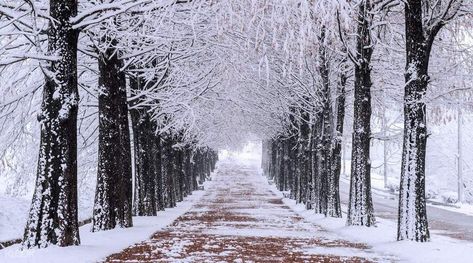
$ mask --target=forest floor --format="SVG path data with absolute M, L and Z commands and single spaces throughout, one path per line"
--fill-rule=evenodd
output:
M 205 194 L 188 212 L 181 216 L 168 227 L 154 234 L 150 239 L 132 246 L 107 258 L 105 262 L 270 262 L 362 262 L 397 261 L 397 258 L 384 254 L 376 253 L 366 244 L 348 241 L 335 234 L 307 221 L 283 202 L 282 197 L 277 195 L 263 177 L 253 168 L 240 163 L 227 162 L 221 164 Z

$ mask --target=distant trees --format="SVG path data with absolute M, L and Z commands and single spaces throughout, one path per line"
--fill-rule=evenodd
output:
M 292 57 L 293 60 L 301 59 L 299 64 L 287 62 L 280 63 L 285 71 L 295 71 L 284 81 L 277 79 L 274 85 L 278 87 L 291 87 L 293 101 L 288 102 L 289 106 L 285 109 L 288 116 L 280 115 L 284 119 L 281 131 L 263 142 L 263 172 L 283 191 L 290 191 L 289 197 L 306 204 L 307 208 L 329 216 L 340 216 L 339 203 L 338 177 L 340 173 L 341 137 L 343 133 L 346 99 L 346 85 L 353 85 L 353 126 L 350 186 L 350 200 L 348 206 L 347 225 L 361 225 L 370 226 L 375 223 L 371 193 L 371 180 L 370 141 L 373 136 L 371 128 L 373 85 L 372 68 L 385 60 L 378 53 L 373 60 L 374 47 L 377 42 L 406 40 L 406 61 L 404 95 L 404 137 L 399 199 L 398 240 L 408 239 L 423 242 L 429 239 L 425 199 L 425 161 L 427 136 L 426 103 L 427 88 L 430 80 L 428 74 L 429 60 L 435 38 L 441 29 L 456 17 L 468 14 L 468 4 L 460 0 L 451 0 L 431 2 L 415 0 L 400 4 L 395 1 L 379 1 L 362 0 L 358 1 L 341 1 L 319 5 L 304 2 L 291 12 L 281 11 L 289 22 L 281 22 L 290 33 L 281 37 L 297 42 L 292 53 L 286 49 L 278 51 L 288 58 L 298 53 L 302 55 Z M 325 57 L 325 45 L 349 58 L 354 66 L 353 74 L 347 74 L 346 66 L 329 66 Z M 404 10 L 405 18 L 405 35 L 396 35 L 399 19 L 392 10 Z M 339 36 L 338 40 L 328 42 L 323 36 L 324 30 L 319 31 L 313 30 L 312 22 L 328 32 L 336 32 Z M 312 71 L 310 61 L 314 46 L 319 46 L 318 72 Z M 303 20 L 304 27 L 299 28 L 291 26 L 293 16 Z M 329 72 L 338 72 L 338 87 L 331 86 L 335 75 Z M 313 8 L 324 14 L 320 16 L 308 16 Z M 335 10 L 334 20 L 324 20 L 331 11 Z M 292 164 L 296 167 L 294 174 L 286 172 Z M 306 32 L 322 32 L 318 38 Z M 390 73 L 375 72 L 384 78 Z M 317 79 L 317 85 L 310 84 L 310 79 Z M 346 60 L 340 57 L 341 64 L 346 65 Z M 277 69 L 273 72 L 279 75 L 281 70 Z M 308 127 L 311 135 L 306 136 Z M 296 150 L 295 155 L 288 149 Z M 382 64 L 381 70 L 388 67 Z M 297 121 L 294 125 L 293 115 Z M 286 182 L 294 182 L 288 186 Z M 356 25 L 351 27 L 346 23 Z M 337 50 L 337 45 L 343 46 Z
M 273 181 L 280 191 L 289 191 L 289 197 L 294 199 L 299 203 L 304 203 L 308 209 L 313 209 L 318 213 L 333 217 L 341 217 L 339 190 L 338 186 L 341 169 L 341 148 L 340 133 L 343 133 L 346 76 L 343 56 L 338 56 L 331 52 L 328 48 L 333 40 L 328 36 L 327 27 L 321 26 L 319 30 L 316 54 L 316 63 L 312 64 L 316 71 L 308 70 L 307 74 L 317 81 L 308 85 L 313 85 L 308 93 L 302 93 L 302 106 L 306 103 L 311 106 L 293 108 L 290 113 L 285 130 L 271 139 L 263 141 L 262 164 L 264 174 Z M 339 77 L 339 81 L 332 81 L 334 75 Z M 316 80 L 314 74 L 318 74 Z M 336 98 L 334 103 L 332 96 Z

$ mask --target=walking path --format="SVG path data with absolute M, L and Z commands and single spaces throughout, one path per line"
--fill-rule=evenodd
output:
M 392 261 L 371 251 L 367 245 L 345 241 L 334 234 L 306 221 L 283 203 L 280 197 L 271 190 L 271 186 L 266 183 L 266 179 L 257 173 L 255 169 L 243 164 L 227 161 L 220 164 L 211 184 L 206 190 L 206 194 L 186 213 L 165 229 L 156 233 L 148 240 L 130 247 L 121 252 L 108 257 L 105 262 L 286 262 L 366 262 L 387 261 Z

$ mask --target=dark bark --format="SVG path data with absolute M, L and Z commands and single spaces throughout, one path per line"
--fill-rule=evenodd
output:
M 323 27 L 319 39 L 320 44 L 319 51 L 319 71 L 322 81 L 318 95 L 320 108 L 317 114 L 316 131 L 317 141 L 316 150 L 317 172 L 316 176 L 317 183 L 314 207 L 317 213 L 322 213 L 327 215 L 329 190 L 336 188 L 330 185 L 336 182 L 331 176 L 333 174 L 330 172 L 331 166 L 331 146 L 332 130 L 331 126 L 332 122 L 332 111 L 330 93 L 329 68 L 328 55 L 326 49 L 325 27 Z
M 373 50 L 371 41 L 370 30 L 370 22 L 372 18 L 370 11 L 371 4 L 370 0 L 364 0 L 359 6 L 356 45 L 355 82 L 354 115 L 352 145 L 352 158 L 349 205 L 348 206 L 347 225 L 359 225 L 370 226 L 375 223 L 375 218 L 373 214 L 373 207 L 371 193 L 371 189 L 370 172 L 371 168 L 370 159 L 370 143 L 371 131 L 370 127 L 371 111 L 371 68 L 370 63 Z
M 133 213 L 133 179 L 131 149 L 131 145 L 130 126 L 128 118 L 129 109 L 128 108 L 128 99 L 126 85 L 125 73 L 121 71 L 121 80 L 123 84 L 120 86 L 119 93 L 119 118 L 118 118 L 120 134 L 120 150 L 119 157 L 121 161 L 120 172 L 121 192 L 118 194 L 120 202 L 118 209 L 118 225 L 121 227 L 132 227 L 133 223 L 132 219 Z
M 194 184 L 194 179 L 192 167 L 192 151 L 190 147 L 186 147 L 183 153 L 183 170 L 185 178 L 186 183 L 185 186 L 185 191 L 186 195 L 191 195 L 193 190 L 197 188 Z
M 284 143 L 282 139 L 279 139 L 278 142 L 277 146 L 276 169 L 276 176 L 277 180 L 275 181 L 277 186 L 280 191 L 285 191 L 286 189 L 284 188 L 285 184 L 284 175 L 285 174 L 284 167 L 285 169 L 284 160 Z
M 197 152 L 194 148 L 194 150 L 192 150 L 191 162 L 191 166 L 190 170 L 192 175 L 192 182 L 193 190 L 197 190 L 198 188 L 198 177 L 197 158 Z
M 146 108 L 135 108 L 130 110 L 134 142 L 135 174 L 135 183 L 134 214 L 140 216 L 156 216 L 158 207 L 157 198 L 158 194 L 156 193 L 157 181 L 156 160 L 153 158 L 156 157 L 156 137 L 154 133 L 156 129 Z M 132 92 L 137 92 L 143 88 L 140 79 L 131 78 L 130 80 Z
M 331 168 L 330 170 L 331 174 L 330 178 L 333 180 L 329 185 L 328 196 L 328 204 L 327 215 L 334 217 L 342 217 L 341 207 L 340 202 L 339 181 L 341 170 L 341 154 L 343 133 L 345 110 L 345 87 L 347 78 L 345 74 L 341 72 L 340 77 L 338 85 L 338 89 L 336 101 L 336 120 L 334 121 L 335 127 L 335 135 L 332 139 Z
M 427 138 L 426 107 L 424 99 L 427 89 L 429 79 L 428 72 L 428 68 L 431 49 L 434 38 L 440 27 L 432 31 L 428 37 L 423 26 L 422 5 L 422 1 L 418 0 L 408 0 L 405 6 L 406 32 L 406 62 L 404 108 L 404 134 L 399 203 L 398 232 L 397 239 L 400 240 L 408 239 L 423 242 L 429 240 L 430 236 L 427 218 L 425 194 L 425 161 Z
M 131 199 L 132 185 L 131 159 L 130 140 L 127 111 L 128 113 L 125 73 L 119 69 L 123 68 L 123 63 L 118 57 L 114 49 L 110 49 L 105 53 L 101 54 L 99 60 L 99 69 L 100 73 L 99 84 L 101 91 L 99 95 L 99 142 L 98 163 L 97 182 L 93 215 L 93 222 L 92 231 L 106 230 L 115 228 L 117 225 L 121 227 L 132 227 L 131 207 L 132 197 Z
M 77 0 L 50 0 L 50 16 L 54 22 L 49 24 L 48 37 L 48 53 L 59 58 L 55 61 L 50 61 L 47 69 L 48 73 L 43 91 L 42 112 L 39 117 L 41 124 L 41 138 L 36 183 L 29 216 L 25 230 L 23 244 L 24 248 L 38 247 L 43 248 L 52 244 L 60 246 L 78 245 L 80 242 L 78 229 L 77 210 L 77 116 L 79 96 L 77 85 L 77 53 L 78 31 L 73 29 L 69 21 L 77 14 Z
M 276 166 L 277 158 L 277 143 L 276 139 L 272 139 L 270 142 L 271 146 L 270 145 L 271 150 L 270 154 L 271 154 L 270 158 L 269 175 L 269 179 L 273 180 L 274 183 L 276 180 L 277 174 L 276 176 L 277 170 Z
M 164 199 L 165 207 L 176 207 L 175 177 L 175 172 L 174 163 L 175 159 L 173 147 L 174 143 L 173 139 L 170 135 L 162 136 L 163 142 L 163 147 L 161 148 L 162 152 L 161 159 L 162 157 L 162 172 L 165 188 L 163 189 L 165 198 Z
M 161 162 L 162 162 L 161 156 L 162 152 L 161 147 L 162 149 L 162 144 L 160 135 L 155 135 L 153 142 L 152 158 L 154 166 L 155 180 L 156 185 L 155 186 L 155 197 L 157 209 L 159 211 L 165 210 L 164 193 L 164 182 L 162 172 L 162 166 Z
M 305 203 L 307 208 L 311 207 L 310 206 L 311 196 L 310 197 L 311 191 L 311 155 L 310 132 L 309 122 L 310 120 L 309 113 L 305 112 L 302 116 L 303 116 L 303 120 L 300 127 L 300 132 L 299 153 L 298 155 L 300 171 L 300 202 Z
M 186 188 L 185 176 L 183 168 L 184 159 L 183 156 L 183 150 L 180 148 L 176 149 L 175 148 L 175 153 L 176 159 L 174 163 L 175 165 L 175 172 L 177 179 L 176 188 L 177 202 L 182 202 L 185 196 L 185 186 Z
M 317 168 L 318 170 L 317 159 L 317 153 L 318 137 L 316 131 L 317 127 L 316 126 L 317 119 L 316 118 L 316 113 L 311 116 L 310 133 L 311 133 L 310 150 L 310 182 L 309 186 L 310 188 L 308 193 L 309 195 L 308 203 L 306 205 L 307 209 L 313 209 L 315 204 L 318 199 L 318 195 L 320 191 L 318 190 L 320 186 L 320 181 L 317 175 L 318 173 Z

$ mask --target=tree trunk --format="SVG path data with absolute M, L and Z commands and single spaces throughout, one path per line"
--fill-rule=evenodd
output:
M 176 190 L 177 190 L 177 202 L 179 202 L 183 201 L 186 194 L 185 189 L 186 185 L 185 176 L 183 168 L 184 161 L 183 150 L 184 149 L 180 148 L 175 150 L 176 157 L 175 166 L 177 178 L 178 178 Z
M 114 49 L 110 49 L 105 53 L 100 55 L 99 62 L 99 69 L 100 73 L 99 82 L 99 86 L 101 90 L 99 96 L 99 142 L 98 163 L 97 182 L 93 215 L 93 221 L 92 232 L 116 228 L 117 223 L 120 227 L 128 227 L 132 226 L 131 210 L 131 199 L 132 183 L 130 139 L 128 127 L 128 111 L 126 89 L 126 81 L 124 72 L 119 70 L 123 67 L 123 62 L 119 60 Z
M 134 214 L 140 216 L 155 216 L 157 213 L 156 190 L 157 182 L 155 167 L 156 169 L 156 160 L 153 160 L 156 142 L 156 138 L 154 135 L 155 128 L 147 111 L 147 109 L 139 108 L 139 109 L 130 109 L 134 141 L 135 175 L 135 185 Z M 141 84 L 139 79 L 131 79 L 131 89 L 134 91 L 141 89 Z
M 126 87 L 126 81 L 125 72 L 121 72 L 121 76 L 123 85 L 120 86 L 119 93 L 119 118 L 118 118 L 120 134 L 120 152 L 119 156 L 121 160 L 120 173 L 121 191 L 119 194 L 120 205 L 118 209 L 118 223 L 120 227 L 132 227 L 133 225 L 132 217 L 133 203 L 133 180 L 131 148 L 131 140 L 128 116 L 129 111 L 128 106 L 128 99 Z M 119 68 L 123 68 L 122 64 Z
M 164 182 L 162 172 L 162 161 L 161 157 L 162 153 L 162 144 L 160 135 L 155 135 L 153 142 L 154 142 L 152 154 L 152 159 L 154 164 L 155 180 L 155 198 L 157 207 L 156 210 L 161 211 L 165 209 L 164 194 Z
M 359 7 L 357 37 L 357 49 L 355 69 L 355 87 L 354 110 L 354 119 L 352 141 L 352 159 L 350 189 L 350 194 L 347 219 L 347 225 L 359 225 L 370 226 L 374 224 L 375 220 L 373 213 L 373 207 L 371 193 L 370 171 L 371 167 L 370 160 L 370 140 L 371 132 L 370 128 L 371 110 L 371 96 L 370 91 L 372 83 L 371 80 L 371 68 L 370 64 L 372 52 L 372 46 L 369 27 L 371 18 L 370 9 L 370 0 L 365 0 Z
M 311 186 L 311 162 L 310 126 L 309 121 L 310 118 L 308 112 L 303 113 L 303 119 L 300 130 L 301 130 L 301 137 L 299 158 L 300 160 L 300 188 L 301 202 L 305 203 L 307 208 L 309 209 L 310 198 Z
M 405 4 L 406 30 L 406 61 L 404 109 L 404 134 L 399 201 L 398 233 L 397 240 L 403 240 L 408 239 L 422 242 L 428 241 L 430 236 L 428 226 L 425 195 L 425 161 L 427 137 L 426 116 L 426 106 L 424 100 L 429 78 L 428 75 L 428 66 L 433 37 L 426 39 L 423 27 L 422 6 L 422 2 L 417 0 L 412 0 Z
M 341 153 L 343 133 L 345 110 L 345 93 L 346 77 L 344 73 L 341 73 L 340 78 L 338 85 L 338 92 L 336 100 L 336 107 L 337 113 L 335 123 L 335 135 L 332 139 L 332 144 L 330 177 L 331 181 L 329 184 L 328 195 L 328 204 L 327 215 L 338 218 L 342 217 L 340 201 L 339 185 L 339 181 L 341 169 Z
M 162 169 L 163 179 L 165 183 L 165 189 L 163 189 L 165 193 L 165 201 L 166 207 L 175 207 L 176 205 L 175 177 L 175 169 L 174 164 L 175 160 L 173 147 L 174 141 L 170 134 L 163 137 L 162 158 Z
M 188 145 L 184 150 L 184 154 L 183 159 L 184 160 L 183 167 L 184 174 L 186 182 L 185 189 L 186 195 L 191 195 L 193 190 L 195 186 L 192 184 L 194 184 L 192 166 L 192 151 Z
M 50 0 L 50 18 L 55 21 L 50 23 L 48 33 L 48 54 L 58 57 L 58 60 L 49 62 L 43 94 L 42 113 L 39 117 L 41 124 L 41 138 L 36 183 L 29 216 L 25 230 L 23 244 L 24 249 L 33 247 L 44 248 L 51 244 L 62 246 L 78 245 L 80 243 L 77 216 L 77 116 L 79 96 L 77 85 L 77 53 L 78 31 L 73 29 L 69 21 L 77 14 L 77 0 Z
M 317 114 L 313 114 L 311 117 L 310 131 L 311 135 L 310 142 L 310 182 L 309 186 L 310 188 L 308 193 L 309 197 L 306 206 L 307 209 L 313 209 L 315 206 L 318 199 L 320 181 L 317 176 L 318 172 L 317 157 L 317 153 L 318 137 L 316 132 L 317 128 Z
M 319 92 L 319 95 L 321 110 L 318 120 L 320 129 L 318 134 L 319 138 L 317 157 L 319 166 L 317 170 L 320 178 L 320 185 L 319 204 L 316 208 L 316 212 L 328 215 L 329 202 L 333 204 L 334 200 L 330 200 L 331 192 L 339 188 L 334 185 L 336 182 L 335 178 L 332 178 L 331 165 L 332 130 L 332 125 L 333 113 L 331 103 L 331 98 L 329 74 L 329 67 L 328 56 L 326 48 L 326 35 L 325 28 L 323 26 L 319 40 L 320 44 L 319 51 L 319 62 L 320 60 L 319 71 L 322 79 L 321 88 Z

